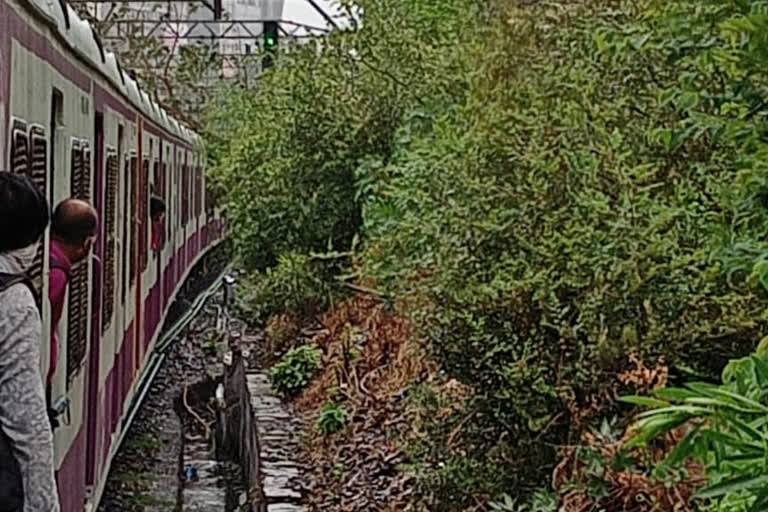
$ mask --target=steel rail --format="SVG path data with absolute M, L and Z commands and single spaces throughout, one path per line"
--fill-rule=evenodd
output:
M 138 390 L 130 402 L 127 416 L 121 426 L 121 431 L 114 448 L 114 453 L 117 454 L 132 423 L 155 378 L 167 356 L 167 350 L 177 336 L 201 310 L 207 300 L 222 286 L 224 276 L 231 270 L 231 266 L 227 266 L 210 287 L 198 295 L 192 307 L 169 329 L 158 340 L 150 360 L 138 384 Z

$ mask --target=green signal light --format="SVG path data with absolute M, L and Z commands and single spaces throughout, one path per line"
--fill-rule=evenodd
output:
M 267 36 L 265 41 L 267 46 L 274 46 L 275 44 L 275 40 L 273 37 L 269 36 Z

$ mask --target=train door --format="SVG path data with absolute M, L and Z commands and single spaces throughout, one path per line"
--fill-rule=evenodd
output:
M 131 278 L 136 283 L 134 301 L 134 318 L 132 335 L 134 344 L 133 363 L 134 376 L 140 366 L 143 341 L 143 317 L 144 313 L 143 302 L 142 270 L 143 264 L 142 256 L 145 249 L 146 240 L 141 238 L 144 228 L 144 216 L 147 198 L 144 193 L 145 185 L 145 169 L 149 163 L 145 164 L 145 147 L 143 123 L 142 118 L 137 118 L 137 155 L 139 159 L 139 165 L 137 165 L 137 171 L 132 178 L 132 194 L 137 200 L 134 204 L 133 238 L 137 241 L 135 245 L 136 250 L 131 252 L 132 267 Z
M 100 361 L 100 349 L 101 343 L 92 343 L 89 355 L 88 368 L 89 376 L 87 384 L 87 417 L 86 486 L 93 486 L 97 475 L 97 450 L 99 405 Z M 103 196 L 104 185 L 103 181 L 104 127 L 104 117 L 102 112 L 96 112 L 94 125 L 95 141 L 94 198 L 93 205 L 97 211 L 100 219 L 104 219 Z M 101 264 L 93 264 L 92 272 L 93 293 L 91 297 L 91 340 L 101 340 L 101 327 L 100 317 L 102 277 L 103 269 Z M 98 262 L 103 261 L 103 237 L 99 236 L 96 240 L 93 250 Z

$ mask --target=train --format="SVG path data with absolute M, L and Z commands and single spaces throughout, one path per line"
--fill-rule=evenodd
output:
M 28 174 L 53 205 L 70 196 L 87 200 L 98 210 L 100 224 L 91 259 L 72 270 L 65 307 L 59 326 L 60 354 L 52 386 L 52 401 L 67 405 L 60 426 L 54 430 L 56 471 L 62 512 L 96 511 L 128 414 L 171 304 L 196 261 L 225 238 L 225 220 L 207 190 L 200 136 L 177 120 L 153 100 L 112 52 L 106 51 L 96 31 L 63 0 L 0 0 L 0 150 L 6 171 Z M 41 296 L 48 297 L 48 232 L 30 274 Z M 164 199 L 167 209 L 159 248 L 153 248 L 149 201 L 152 195 Z M 50 304 L 44 299 L 41 306 L 43 325 L 41 376 L 49 366 Z

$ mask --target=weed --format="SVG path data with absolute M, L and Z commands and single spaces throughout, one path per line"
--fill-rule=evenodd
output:
M 305 345 L 288 351 L 278 363 L 274 365 L 270 372 L 270 378 L 272 385 L 277 392 L 285 396 L 294 396 L 306 386 L 320 366 L 322 351 L 317 347 L 313 345 Z
M 155 478 L 152 473 L 146 472 L 122 471 L 124 472 L 116 472 L 112 478 L 117 482 L 125 486 L 135 486 L 152 482 Z
M 344 408 L 340 404 L 333 402 L 328 402 L 323 407 L 318 417 L 316 424 L 316 429 L 322 434 L 327 435 L 338 432 L 344 428 L 348 420 L 348 414 Z
M 126 447 L 130 450 L 134 450 L 148 454 L 153 455 L 160 451 L 164 446 L 163 442 L 155 437 L 146 434 L 142 434 L 134 438 L 129 439 L 126 443 Z
M 215 356 L 218 352 L 219 347 L 224 337 L 224 333 L 220 331 L 216 330 L 206 339 L 207 340 L 203 343 L 202 350 L 206 355 L 211 356 Z
M 500 500 L 490 504 L 491 511 L 496 512 L 557 512 L 557 500 L 555 495 L 549 490 L 538 490 L 531 495 L 528 499 L 521 503 L 521 500 L 515 499 L 506 494 L 501 497 Z

